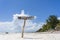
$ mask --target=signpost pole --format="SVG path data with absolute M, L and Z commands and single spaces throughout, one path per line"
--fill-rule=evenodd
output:
M 25 19 L 24 22 L 22 29 L 22 37 L 21 35 L 22 39 L 24 35 L 24 30 L 26 21 Z

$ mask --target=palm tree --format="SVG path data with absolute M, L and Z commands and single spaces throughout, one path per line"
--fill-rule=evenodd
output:
M 38 32 L 41 31 L 46 31 L 51 30 L 55 30 L 56 27 L 59 22 L 57 18 L 58 17 L 54 15 L 50 15 L 46 21 L 46 24 L 42 26 L 42 29 L 39 29 Z
M 57 27 L 58 20 L 56 16 L 54 15 L 53 15 L 49 16 L 49 18 L 47 20 L 47 25 L 48 23 L 51 27 L 51 29 L 55 29 L 56 25 Z

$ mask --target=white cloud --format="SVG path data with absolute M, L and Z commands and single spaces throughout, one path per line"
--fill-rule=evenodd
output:
M 58 20 L 60 20 L 60 17 L 58 17 Z
M 9 22 L 0 22 L 0 32 L 21 32 L 21 29 L 23 24 L 23 20 L 19 20 L 16 15 L 20 15 L 18 14 L 17 14 L 13 16 L 13 21 Z M 41 26 L 45 23 L 34 23 L 33 21 L 29 20 L 26 21 L 25 31 L 27 32 L 31 31 L 30 32 L 34 31 L 33 32 L 41 28 Z

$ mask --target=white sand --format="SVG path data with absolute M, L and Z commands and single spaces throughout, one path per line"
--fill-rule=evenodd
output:
M 21 38 L 21 33 L 12 33 L 10 34 L 0 34 L 0 40 L 60 40 L 60 33 L 24 33 L 24 38 Z

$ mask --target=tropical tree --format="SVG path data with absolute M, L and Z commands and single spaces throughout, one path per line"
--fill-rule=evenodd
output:
M 57 18 L 58 17 L 54 15 L 50 15 L 46 21 L 46 24 L 42 26 L 42 28 L 37 31 L 47 31 L 53 29 L 54 31 L 56 27 L 59 22 L 60 22 Z
M 59 22 L 55 28 L 58 32 L 60 29 L 60 19 Z
M 51 27 L 49 28 L 54 29 L 55 29 L 56 25 L 57 27 L 58 20 L 56 16 L 54 15 L 53 15 L 49 16 L 49 17 L 46 22 L 47 22 L 47 25 L 48 23 Z

